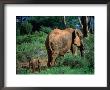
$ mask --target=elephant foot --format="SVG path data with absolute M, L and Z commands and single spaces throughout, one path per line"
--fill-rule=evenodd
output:
M 48 67 L 51 67 L 51 63 L 49 61 L 47 64 Z
M 70 53 L 70 50 L 68 50 L 67 53 Z
M 53 61 L 50 63 L 51 67 L 52 67 L 56 65 L 56 63 L 57 62 Z
M 77 53 L 73 54 L 76 56 L 77 56 Z

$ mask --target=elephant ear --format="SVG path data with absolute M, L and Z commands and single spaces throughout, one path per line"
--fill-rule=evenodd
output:
M 76 30 L 76 34 L 81 40 L 83 37 L 83 35 L 81 31 L 80 30 Z
M 81 46 L 81 41 L 79 36 L 75 36 L 77 37 L 74 39 L 74 44 L 77 46 Z
M 80 46 L 81 44 L 80 34 L 79 34 L 77 30 L 76 30 L 72 33 L 72 37 L 73 41 L 72 40 L 73 44 L 75 44 L 76 46 Z
M 74 44 L 74 40 L 76 37 L 76 32 L 77 31 L 73 30 L 72 35 L 72 44 Z

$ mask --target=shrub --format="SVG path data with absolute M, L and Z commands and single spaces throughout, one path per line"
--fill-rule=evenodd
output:
M 17 72 L 15 73 L 20 74 L 28 74 L 33 72 L 29 69 L 30 70 L 23 68 L 17 68 Z
M 57 65 L 53 67 L 46 69 L 40 71 L 42 72 L 37 72 L 37 71 L 34 73 L 39 74 L 93 74 L 94 72 L 94 36 L 90 34 L 87 38 L 84 38 L 85 53 L 83 58 L 82 56 L 81 58 L 80 53 L 78 50 L 78 55 L 76 56 L 71 54 L 73 53 L 69 52 L 71 53 L 67 53 L 63 56 L 65 57 L 58 57 L 57 60 Z M 17 36 L 17 40 L 22 44 L 18 44 L 17 46 L 16 53 L 17 56 L 16 57 L 18 61 L 23 61 L 27 60 L 27 56 L 30 56 L 32 58 L 42 58 L 42 57 L 47 59 L 47 55 L 46 48 L 44 42 L 45 44 L 45 41 L 47 34 L 42 31 L 41 31 L 36 34 L 31 35 Z M 18 72 L 24 74 L 28 73 L 26 74 L 33 73 L 31 72 L 30 71 L 23 68 L 21 68 L 17 71 L 20 71 Z
M 49 27 L 41 26 L 40 29 L 40 31 L 47 33 L 47 34 L 51 32 L 52 29 Z
M 22 36 L 17 36 L 16 39 L 16 43 L 18 44 L 27 43 L 31 43 L 37 40 L 37 36 L 35 35 L 26 35 Z
M 27 56 L 31 57 L 35 57 L 39 56 L 40 57 L 48 55 L 46 53 L 45 43 L 44 45 L 46 37 L 46 35 L 48 35 L 43 32 L 39 32 L 39 34 L 35 35 L 36 34 L 32 35 L 27 35 L 21 36 L 17 36 L 17 44 L 16 48 L 17 46 L 16 53 L 17 57 L 16 55 L 17 60 L 24 61 L 22 60 L 27 60 Z
M 18 29 L 20 28 L 16 29 L 16 35 L 19 36 L 20 34 L 20 29 Z
M 24 35 L 25 34 L 30 34 L 32 31 L 32 27 L 31 23 L 25 22 L 24 22 L 21 24 L 20 33 Z

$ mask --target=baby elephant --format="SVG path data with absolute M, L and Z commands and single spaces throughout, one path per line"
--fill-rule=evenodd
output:
M 68 50 L 72 50 L 71 51 L 74 55 L 75 51 L 75 47 L 74 49 L 75 46 L 79 48 L 81 53 L 81 56 L 83 56 L 83 49 L 84 51 L 83 44 L 83 35 L 81 31 L 79 30 L 74 29 L 70 28 L 66 28 L 68 29 L 60 30 L 61 29 L 56 29 L 52 30 L 51 34 L 50 32 L 46 39 L 45 44 L 47 50 L 48 58 L 48 67 L 53 66 L 54 66 L 56 62 L 55 61 L 58 56 L 64 56 L 64 55 Z
M 25 62 L 27 61 L 23 62 L 17 62 L 17 66 L 20 68 L 25 68 L 29 69 L 29 62 Z
M 36 70 L 37 69 L 40 73 L 40 64 L 39 60 L 35 59 L 29 61 L 29 66 L 31 70 L 32 68 L 32 72 L 35 72 Z
M 36 69 L 40 72 L 42 68 L 46 68 L 47 66 L 47 60 L 44 60 L 34 59 L 30 61 L 30 70 L 31 68 L 34 73 L 36 70 Z

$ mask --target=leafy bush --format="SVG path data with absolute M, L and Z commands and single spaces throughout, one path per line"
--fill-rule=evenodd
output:
M 20 74 L 27 74 L 28 73 L 29 74 L 33 72 L 29 69 L 24 68 L 20 68 L 16 70 L 18 71 L 15 73 Z
M 22 61 L 27 60 L 27 56 L 32 57 L 42 56 L 46 56 L 46 54 L 45 43 L 44 45 L 45 41 L 47 35 L 43 32 L 39 32 L 39 34 L 35 35 L 37 34 L 31 35 L 17 36 L 16 43 L 17 41 L 16 56 L 17 60 Z
M 18 44 L 27 43 L 31 43 L 36 41 L 38 37 L 34 34 L 33 35 L 29 35 L 19 36 L 16 37 L 16 43 Z
M 21 25 L 20 32 L 22 34 L 30 34 L 32 31 L 32 27 L 31 23 L 27 22 L 23 22 Z
M 40 31 L 41 31 L 48 34 L 49 33 L 50 33 L 52 29 L 50 27 L 46 27 L 42 26 L 40 27 Z
M 20 29 L 18 29 L 20 28 L 16 29 L 16 36 L 19 36 L 20 34 Z
M 88 34 L 90 35 L 86 38 L 84 38 L 84 42 L 85 50 L 84 49 L 85 53 L 83 58 L 82 56 L 81 58 L 80 53 L 78 50 L 78 55 L 76 56 L 71 54 L 73 53 L 70 52 L 65 54 L 64 57 L 58 57 L 57 60 L 57 65 L 53 67 L 42 70 L 40 71 L 42 72 L 37 72 L 36 70 L 35 74 L 93 74 L 94 72 L 94 36 L 92 34 Z M 44 42 L 45 44 L 45 40 L 47 36 L 47 34 L 42 31 L 40 31 L 35 34 L 31 35 L 17 36 L 17 42 L 20 42 L 20 44 L 17 44 L 16 55 L 17 60 L 20 61 L 27 61 L 27 56 L 31 57 L 32 58 L 37 58 L 37 57 L 41 58 L 43 57 L 47 59 L 47 55 L 46 48 Z M 23 74 L 27 74 L 32 73 L 32 72 L 23 68 L 21 68 L 18 70 L 20 75 L 20 73 Z
M 17 36 L 16 39 L 16 44 L 29 43 L 31 43 L 31 38 L 27 38 L 29 37 L 26 35 L 24 36 Z
M 85 63 L 86 66 L 84 67 L 88 67 L 88 71 L 89 69 L 92 74 L 94 71 L 94 35 L 93 34 L 89 34 L 89 36 L 88 37 L 84 39 L 85 51 L 85 55 L 84 60 L 86 64 Z M 83 61 L 83 63 L 84 63 L 84 62 Z

